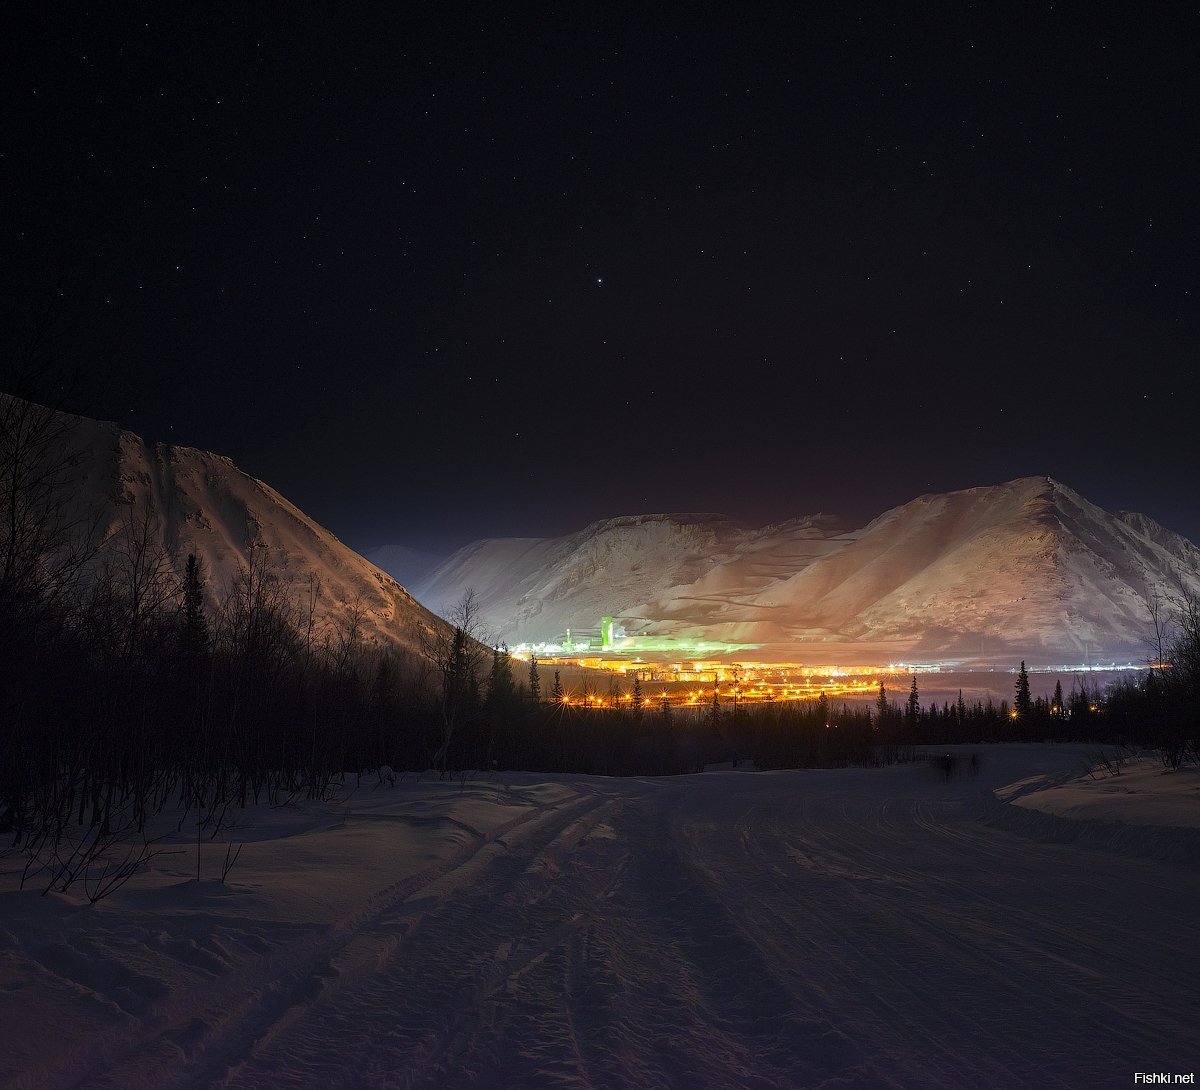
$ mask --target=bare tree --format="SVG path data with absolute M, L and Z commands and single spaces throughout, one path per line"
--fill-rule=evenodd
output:
M 333 622 L 333 632 L 327 643 L 327 653 L 337 676 L 343 676 L 351 669 L 365 647 L 366 639 L 364 632 L 366 616 L 368 611 L 366 602 L 362 594 L 358 592 L 348 604 L 345 612 Z
M 433 767 L 444 777 L 449 770 L 450 750 L 456 734 L 478 709 L 480 704 L 480 682 L 485 663 L 490 656 L 476 592 L 469 587 L 457 603 L 444 612 L 448 624 L 419 629 L 418 642 L 423 655 L 435 669 L 440 683 L 440 734 L 439 745 L 433 756 Z
M 148 497 L 140 503 L 129 506 L 108 551 L 113 585 L 119 601 L 123 631 L 119 634 L 127 656 L 133 658 L 146 636 L 168 613 L 176 611 L 181 584 L 162 539 L 160 522 Z
M 0 618 L 28 639 L 43 616 L 63 606 L 76 589 L 82 569 L 94 558 L 104 540 L 97 523 L 71 509 L 72 475 L 77 456 L 71 445 L 76 419 L 37 403 L 0 393 Z

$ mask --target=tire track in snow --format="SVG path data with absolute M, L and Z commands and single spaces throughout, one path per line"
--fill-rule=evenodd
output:
M 357 909 L 330 927 L 311 932 L 307 938 L 270 951 L 256 964 L 216 983 L 197 1005 L 195 993 L 158 1015 L 149 1031 L 110 1044 L 62 1086 L 129 1088 L 137 1085 L 192 1087 L 220 1085 L 230 1067 L 293 1019 L 324 990 L 337 987 L 341 974 L 333 962 L 378 921 L 401 919 L 403 925 L 393 931 L 388 941 L 372 951 L 367 965 L 359 965 L 347 975 L 370 970 L 370 964 L 385 961 L 409 931 L 419 925 L 424 911 L 433 909 L 460 884 L 469 884 L 480 869 L 547 823 L 569 822 L 577 812 L 597 805 L 596 795 L 587 792 L 551 806 L 529 800 L 527 810 L 488 834 L 480 833 L 451 857 L 384 887 Z
M 451 1086 L 477 1068 L 496 1068 L 495 1054 L 503 1043 L 494 1031 L 504 998 L 586 922 L 581 910 L 566 911 L 556 894 L 565 862 L 613 803 L 596 794 L 522 830 L 521 838 L 505 838 L 504 849 L 473 860 L 433 885 L 442 887 L 434 904 L 428 887 L 373 922 L 362 941 L 389 940 L 399 930 L 402 938 L 362 971 L 311 997 L 229 1067 L 220 1084 L 232 1087 L 269 1085 L 346 1086 Z M 420 913 L 419 925 L 410 926 L 412 914 Z
M 386 888 L 329 932 L 295 941 L 198 999 L 186 996 L 160 1023 L 94 1063 L 87 1086 L 380 1087 L 430 1090 L 565 1087 L 581 1090 L 723 1087 L 1124 1086 L 1131 1070 L 1181 1069 L 1200 1054 L 1193 985 L 1200 963 L 1189 913 L 1200 895 L 1200 874 L 1149 861 L 1026 841 L 978 820 L 960 785 L 910 781 L 885 771 L 682 777 L 674 780 L 571 781 L 580 795 L 519 816 L 494 835 L 466 845 L 453 859 Z M 1156 914 L 1146 917 L 1139 882 Z
M 1174 979 L 1182 995 L 1188 985 L 1177 960 L 1178 936 L 1191 930 L 1190 900 L 1179 887 L 1167 905 L 1157 905 L 1153 930 L 1138 926 L 1136 919 L 1115 917 L 1107 906 L 1113 899 L 1113 882 L 1105 877 L 1109 865 L 1135 874 L 1139 885 L 1162 873 L 1162 869 L 1138 860 L 1075 851 L 1056 845 L 1032 844 L 969 819 L 965 810 L 940 803 L 946 821 L 957 815 L 959 823 L 952 837 L 964 848 L 955 858 L 943 853 L 919 869 L 896 862 L 914 846 L 901 825 L 889 822 L 869 831 L 858 821 L 848 820 L 840 844 L 853 844 L 858 857 L 939 889 L 945 897 L 973 907 L 960 915 L 963 928 L 979 932 L 975 909 L 995 907 L 995 895 L 984 894 L 979 875 L 1058 875 L 1061 881 L 1042 888 L 1047 899 L 1054 894 L 1057 903 L 1032 912 L 1009 895 L 1004 902 L 1004 913 L 993 918 L 990 927 L 1014 946 L 1022 946 L 1032 955 L 1031 964 L 1055 963 L 1060 973 L 1090 972 L 1085 985 L 1116 976 L 1125 982 L 1143 976 L 1142 990 L 1159 992 Z M 917 802 L 912 809 L 916 826 L 938 835 L 943 828 L 929 818 L 929 803 Z M 969 868 L 964 879 L 949 877 L 933 864 L 961 863 L 965 857 Z M 900 803 L 887 799 L 880 809 L 881 816 L 893 813 Z M 1079 962 L 1080 953 L 1104 971 L 1084 970 Z M 1177 871 L 1180 884 L 1188 884 L 1188 870 Z M 1182 1017 L 1176 1020 L 1176 1029 L 1183 1030 L 1189 1023 Z M 1075 961 L 1062 956 L 1067 949 L 1077 952 Z M 1070 879 L 1070 895 L 1058 892 Z M 1053 867 L 1044 866 L 1043 854 L 1053 860 Z M 1138 943 L 1129 942 L 1132 933 L 1140 932 Z M 1101 912 L 1091 907 L 1097 903 L 1106 906 Z
M 791 804 L 773 816 L 770 826 L 742 839 L 744 848 L 759 844 L 761 857 L 746 877 L 770 876 L 778 887 L 778 897 L 762 897 L 757 910 L 767 919 L 759 934 L 785 958 L 789 950 L 777 937 L 805 919 L 831 940 L 823 956 L 876 991 L 884 981 L 911 995 L 912 1015 L 897 1003 L 889 1016 L 918 1035 L 946 1009 L 972 1011 L 956 1036 L 943 1029 L 939 1048 L 963 1078 L 967 1051 L 987 1047 L 1003 1065 L 985 1085 L 1018 1085 L 1060 1077 L 1066 1085 L 1080 1085 L 1079 1070 L 1054 1072 L 1025 1060 L 1026 1047 L 1012 1034 L 1012 1024 L 1024 1025 L 1033 1041 L 1045 1036 L 1044 1019 L 1052 1019 L 1079 1038 L 1097 1077 L 1113 1078 L 1119 1056 L 1162 1055 L 1161 1048 L 1195 1056 L 1196 1031 L 1186 1023 L 1192 1003 L 1186 981 L 1195 968 L 1195 956 L 1178 965 L 1179 933 L 1162 947 L 1175 949 L 1177 962 L 1168 975 L 1115 963 L 1113 952 L 1055 920 L 1051 913 L 1036 910 L 1016 887 L 1021 876 L 1044 882 L 1057 874 L 1037 844 L 1027 844 L 1010 861 L 1016 868 L 1010 889 L 997 888 L 989 846 L 1000 843 L 1004 855 L 1015 850 L 1007 837 L 970 826 L 981 842 L 962 845 L 967 858 L 947 858 L 944 844 L 930 855 L 928 833 L 914 818 L 905 833 L 904 806 L 916 812 L 922 804 L 862 799 L 816 798 Z M 838 858 L 834 868 L 821 872 L 809 866 L 807 883 L 782 877 L 776 861 L 784 854 L 762 843 L 771 840 L 802 843 L 817 863 L 827 850 Z M 728 853 L 707 844 L 697 854 L 728 889 L 742 877 Z M 1111 928 L 1127 917 L 1112 906 L 1119 883 L 1110 884 L 1092 914 Z M 922 972 L 950 984 L 960 977 L 954 1003 L 919 983 Z M 940 860 L 956 864 L 976 885 L 943 880 L 937 869 Z M 1074 865 L 1084 869 L 1088 894 L 1101 892 L 1092 880 L 1094 859 L 1086 855 Z M 1110 865 L 1134 875 L 1146 869 L 1138 862 L 1114 856 Z M 970 965 L 989 975 L 986 985 L 970 986 Z M 824 885 L 822 896 L 804 894 L 814 878 Z M 898 953 L 909 980 L 900 979 L 893 968 Z M 913 919 L 910 927 L 894 917 L 907 911 Z M 847 858 L 860 862 L 858 870 L 842 865 Z M 803 913 L 785 910 L 798 899 Z M 881 1021 L 879 1032 L 888 1037 L 890 1027 Z M 1003 1011 L 1011 1024 L 1003 1024 L 995 1010 Z M 1174 990 L 1176 1004 L 1163 1000 Z

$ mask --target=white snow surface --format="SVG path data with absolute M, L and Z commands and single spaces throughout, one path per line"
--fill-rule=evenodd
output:
M 1195 1071 L 1200 1055 L 1194 910 L 1200 891 L 1198 864 L 1005 829 L 996 812 L 1034 813 L 1003 799 L 1052 793 L 1078 773 L 1088 752 L 1075 746 L 979 747 L 981 775 L 943 780 L 927 767 L 762 773 L 740 771 L 664 779 L 609 779 L 521 774 L 451 783 L 369 781 L 348 799 L 243 813 L 245 853 L 224 886 L 216 880 L 224 845 L 205 845 L 200 883 L 187 828 L 178 839 L 183 856 L 162 856 L 120 891 L 90 908 L 69 896 L 15 891 L 18 859 L 0 858 L 0 1084 L 9 1087 L 634 1087 L 1126 1087 L 1136 1071 Z M 1101 805 L 1070 821 L 1079 830 L 1120 820 L 1130 795 L 1103 791 Z
M 1148 827 L 1200 829 L 1200 769 L 1190 765 L 1175 769 L 1168 768 L 1154 756 L 1113 759 L 1111 766 L 1097 765 L 1066 782 L 1047 785 L 1039 778 L 1013 785 L 997 795 L 1022 807 L 1076 820 L 1112 822 Z
M 986 641 L 990 656 L 1001 646 L 1032 660 L 1060 661 L 1087 651 L 1145 658 L 1150 625 L 1147 601 L 1156 595 L 1168 601 L 1183 587 L 1200 592 L 1200 548 L 1141 514 L 1106 512 L 1056 480 L 1034 476 L 1002 484 L 922 497 L 885 513 L 860 529 L 849 532 L 828 516 L 814 516 L 760 529 L 744 528 L 721 516 L 646 515 L 607 520 L 555 539 L 489 539 L 464 547 L 413 590 L 435 610 L 458 600 L 468 586 L 477 590 L 486 624 L 511 643 L 552 639 L 567 628 L 594 628 L 603 614 L 619 617 L 629 630 L 768 645 L 898 643 L 925 655 L 970 656 Z
M 63 416 L 68 428 L 59 449 L 71 459 L 61 478 L 71 497 L 64 513 L 70 522 L 113 535 L 132 520 L 136 525 L 152 510 L 153 535 L 165 546 L 179 575 L 192 551 L 204 561 L 210 601 L 220 600 L 239 568 L 249 563 L 251 541 L 258 542 L 254 563 L 282 578 L 298 601 L 306 603 L 314 580 L 319 589 L 315 612 L 317 627 L 327 632 L 345 620 L 356 601 L 362 604 L 364 636 L 383 645 L 413 646 L 418 629 L 442 624 L 394 579 L 348 547 L 268 485 L 239 470 L 228 457 L 189 447 L 149 442 L 115 424 L 82 417 Z

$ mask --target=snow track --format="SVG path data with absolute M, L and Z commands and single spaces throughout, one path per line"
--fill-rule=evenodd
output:
M 528 786 L 464 788 L 520 800 L 489 832 L 463 833 L 457 851 L 394 880 L 325 927 L 280 931 L 269 953 L 155 1003 L 152 973 L 141 1002 L 121 1009 L 114 1031 L 79 1051 L 70 1074 L 42 1082 L 20 1073 L 11 1086 L 573 1088 L 1128 1086 L 1135 1071 L 1192 1071 L 1200 1056 L 1194 911 L 1200 889 L 1198 868 L 1023 838 L 985 821 L 987 789 L 1028 774 L 1028 755 L 1015 747 L 979 780 L 940 781 L 926 769 L 709 775 L 665 780 L 615 781 L 563 778 L 547 796 Z M 346 826 L 386 833 L 384 813 L 362 813 Z M 55 971 L 81 973 L 60 957 Z

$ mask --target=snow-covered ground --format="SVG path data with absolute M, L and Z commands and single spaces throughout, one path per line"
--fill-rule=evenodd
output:
M 0 1084 L 16 1087 L 890 1087 L 1131 1086 L 1135 1071 L 1193 1072 L 1200 1063 L 1200 946 L 1195 940 L 1200 867 L 1145 856 L 1142 841 L 1099 848 L 1042 840 L 1040 825 L 1013 832 L 1001 818 L 1013 812 L 1094 827 L 1121 818 L 1127 800 L 1169 781 L 1150 766 L 1130 772 L 1131 792 L 1071 780 L 1086 760 L 1083 747 L 979 747 L 980 774 L 943 778 L 935 765 L 871 770 L 712 773 L 669 779 L 614 780 L 522 774 L 468 783 L 368 784 L 345 801 L 250 812 L 236 835 L 247 847 L 225 886 L 217 882 L 224 847 L 205 845 L 203 881 L 195 882 L 195 845 L 155 860 L 151 870 L 93 907 L 66 896 L 15 892 L 15 857 L 0 860 Z M 1195 814 L 1194 778 L 1155 812 Z M 1194 819 L 1174 833 L 1200 842 Z
M 1190 765 L 1170 771 L 1153 755 L 1128 758 L 1114 751 L 1097 750 L 1103 761 L 1065 782 L 1049 783 L 1044 775 L 1014 784 L 997 792 L 998 797 L 1019 806 L 1076 820 L 1118 823 L 1155 828 L 1181 828 L 1200 829 L 1200 769 Z

